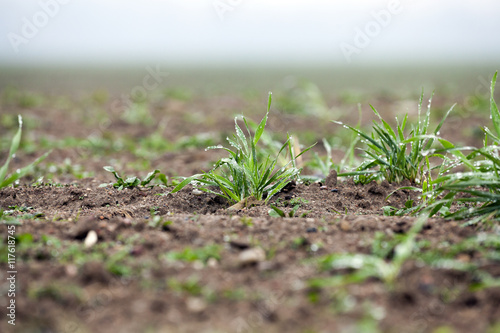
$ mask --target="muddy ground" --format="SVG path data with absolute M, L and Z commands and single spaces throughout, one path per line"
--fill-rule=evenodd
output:
M 102 167 L 111 164 L 123 174 L 145 175 L 155 167 L 172 179 L 207 170 L 222 153 L 204 150 L 205 145 L 223 143 L 223 139 L 233 131 L 233 114 L 244 112 L 257 122 L 262 117 L 267 96 L 252 99 L 230 96 L 183 98 L 163 95 L 147 102 L 146 113 L 124 115 L 113 108 L 114 99 L 101 92 L 79 96 L 41 95 L 27 103 L 22 92 L 10 93 L 1 103 L 2 145 L 0 163 L 4 161 L 8 148 L 8 140 L 16 129 L 15 116 L 20 112 L 25 120 L 22 148 L 13 161 L 11 171 L 24 165 L 48 149 L 53 149 L 51 155 L 18 185 L 0 190 L 0 207 L 8 212 L 1 227 L 2 240 L 0 272 L 1 304 L 3 314 L 9 301 L 6 264 L 8 231 L 15 225 L 16 247 L 16 326 L 9 325 L 5 315 L 0 322 L 1 332 L 498 332 L 500 328 L 500 247 L 498 225 L 461 226 L 465 221 L 449 221 L 437 218 L 429 219 L 416 239 L 415 253 L 403 265 L 394 282 L 372 275 L 357 281 L 348 279 L 355 272 L 351 269 L 324 268 L 325 258 L 332 253 L 375 254 L 390 264 L 394 257 L 394 246 L 408 231 L 416 218 L 383 216 L 382 206 L 403 207 L 408 198 L 416 198 L 414 193 L 397 189 L 404 184 L 374 183 L 357 186 L 350 178 L 291 185 L 270 200 L 287 214 L 298 204 L 294 217 L 279 218 L 269 216 L 269 205 L 258 205 L 234 211 L 227 210 L 228 203 L 216 195 L 196 192 L 190 185 L 177 193 L 157 182 L 154 187 L 117 190 L 113 186 L 99 187 L 114 180 Z M 296 133 L 301 143 L 307 144 L 340 134 L 328 117 L 286 112 L 280 108 L 272 110 L 268 128 L 282 139 L 286 131 Z M 478 126 L 487 122 L 487 115 L 470 112 L 471 105 L 464 107 L 443 126 L 442 135 L 451 141 L 479 145 Z M 333 98 L 327 102 L 336 118 L 355 125 L 357 121 L 356 104 Z M 398 113 L 403 102 L 416 107 L 416 100 L 402 101 L 382 97 L 371 101 L 387 119 Z M 454 101 L 437 98 L 437 113 L 442 114 Z M 189 138 L 201 132 L 208 135 L 189 144 Z M 373 118 L 363 104 L 365 125 Z M 340 149 L 334 149 L 334 160 L 339 161 L 342 155 Z M 318 174 L 306 165 L 305 174 Z M 314 151 L 325 154 L 319 144 Z M 186 146 L 174 145 L 182 140 Z

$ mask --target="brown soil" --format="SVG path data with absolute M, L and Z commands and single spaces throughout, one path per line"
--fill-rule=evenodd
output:
M 318 288 L 311 285 L 312 279 L 331 277 L 349 272 L 319 270 L 316 259 L 332 253 L 371 253 L 375 236 L 385 235 L 388 239 L 407 232 L 415 219 L 411 217 L 387 217 L 382 215 L 382 206 L 402 207 L 413 192 L 398 190 L 386 202 L 386 196 L 402 185 L 388 183 L 360 185 L 330 177 L 326 182 L 291 186 L 270 200 L 288 214 L 294 202 L 301 202 L 294 218 L 274 218 L 269 216 L 269 205 L 257 205 L 236 211 L 227 211 L 229 204 L 216 195 L 195 192 L 190 185 L 174 195 L 165 187 L 119 190 L 98 185 L 112 179 L 101 168 L 115 161 L 128 172 L 136 168 L 130 164 L 138 158 L 125 150 L 94 155 L 86 149 L 61 148 L 55 150 L 45 163 L 60 163 L 68 158 L 96 176 L 79 180 L 67 174 L 56 174 L 53 179 L 64 184 L 31 186 L 29 176 L 20 186 L 0 189 L 0 208 L 31 207 L 25 212 L 14 212 L 13 216 L 24 217 L 16 228 L 15 235 L 32 234 L 34 243 L 19 244 L 16 253 L 17 284 L 16 305 L 16 327 L 8 325 L 4 317 L 0 322 L 1 332 L 374 332 L 377 326 L 382 332 L 432 332 L 443 325 L 457 332 L 484 332 L 500 320 L 500 288 L 471 289 L 478 277 L 472 272 L 456 270 L 448 267 L 432 268 L 416 260 L 407 261 L 393 286 L 375 278 L 343 286 Z M 170 126 L 163 135 L 170 140 L 201 132 L 230 133 L 232 129 L 232 111 L 246 106 L 241 99 L 222 98 L 188 102 L 173 101 L 161 103 L 152 109 L 153 117 L 166 113 Z M 25 118 L 38 119 L 30 133 L 35 139 L 46 135 L 60 140 L 68 136 L 85 137 L 92 132 L 93 124 L 80 126 L 78 116 L 61 117 L 65 110 L 34 108 L 22 111 Z M 482 232 L 489 235 L 494 232 L 436 218 L 428 220 L 416 241 L 429 241 L 428 249 L 439 249 L 459 243 Z M 181 152 L 164 153 L 148 162 L 169 175 L 190 175 L 208 167 L 220 154 L 191 148 Z M 275 130 L 285 126 L 296 132 L 317 126 L 319 140 L 333 125 L 304 120 L 298 116 L 270 118 Z M 138 139 L 151 132 L 151 128 L 124 124 L 111 113 L 109 124 L 98 135 L 130 136 Z M 465 263 L 474 263 L 494 278 L 500 278 L 498 259 L 483 257 L 479 252 L 467 251 L 456 255 L 456 259 Z M 168 254 L 207 249 L 213 245 L 218 248 L 218 254 L 208 258 L 191 261 L 167 259 Z M 185 115 L 191 111 L 202 109 L 207 121 L 192 127 Z M 24 165 L 38 154 L 19 153 L 11 168 Z M 96 231 L 98 242 L 88 247 L 83 244 L 91 231 Z M 8 114 L 14 114 L 20 110 L 11 105 L 3 105 Z M 252 260 L 244 260 L 239 256 L 246 251 L 256 257 Z M 7 225 L 1 225 L 1 239 L 7 239 Z M 2 292 L 0 302 L 4 310 L 7 304 L 6 293 Z M 1 275 L 7 271 L 7 264 L 0 263 Z M 1 289 L 6 290 L 7 285 L 2 277 Z M 265 257 L 260 257 L 258 248 L 264 249 Z

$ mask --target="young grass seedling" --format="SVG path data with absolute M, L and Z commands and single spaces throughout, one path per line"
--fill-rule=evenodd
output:
M 22 118 L 19 114 L 18 119 L 19 128 L 12 140 L 9 153 L 7 159 L 3 165 L 0 169 L 0 189 L 14 183 L 19 179 L 23 177 L 33 169 L 37 165 L 45 159 L 50 153 L 50 151 L 44 154 L 37 159 L 29 165 L 17 170 L 8 177 L 7 176 L 8 168 L 11 161 L 14 157 L 19 147 L 21 141 L 22 129 Z
M 115 177 L 117 181 L 114 183 L 105 183 L 100 185 L 100 187 L 105 187 L 111 184 L 112 185 L 119 190 L 126 188 L 130 188 L 128 189 L 134 188 L 140 186 L 145 186 L 149 184 L 156 176 L 160 171 L 157 169 L 149 173 L 142 181 L 137 177 L 130 177 L 123 179 L 116 171 L 112 166 L 105 166 L 104 169 L 105 170 L 112 173 Z
M 290 217 L 290 218 L 294 217 L 300 205 L 296 205 L 286 214 L 284 211 L 277 207 L 273 205 L 270 205 L 271 209 L 268 212 L 268 214 L 272 217 L 279 217 L 283 218 L 286 217 Z M 301 217 L 305 217 L 307 214 L 308 213 L 303 213 L 306 215 L 302 216 L 301 214 Z
M 470 172 L 443 173 L 429 183 L 431 190 L 427 192 L 427 197 L 441 199 L 433 201 L 422 209 L 431 216 L 439 212 L 444 213 L 445 218 L 470 219 L 466 224 L 472 224 L 489 218 L 497 221 L 500 217 L 500 157 L 498 153 L 500 148 L 498 137 L 500 133 L 500 114 L 494 98 L 494 90 L 497 76 L 495 72 L 491 84 L 490 111 L 496 135 L 485 127 L 485 139 L 483 148 L 474 148 L 470 154 L 461 160 L 469 166 Z M 452 204 L 462 204 L 454 212 L 450 212 Z M 493 138 L 493 144 L 488 144 L 488 137 Z M 483 159 L 477 161 L 478 156 Z M 460 197 L 459 194 L 468 194 Z
M 385 121 L 374 107 L 370 105 L 373 111 L 381 123 L 374 122 L 373 129 L 374 133 L 369 135 L 357 128 L 335 121 L 334 122 L 351 130 L 361 137 L 369 148 L 363 150 L 366 160 L 353 172 L 343 173 L 338 176 L 357 176 L 359 182 L 366 183 L 383 178 L 390 182 L 400 182 L 406 179 L 412 182 L 420 182 L 424 176 L 424 163 L 426 156 L 432 156 L 443 157 L 430 149 L 436 138 L 442 144 L 444 148 L 456 154 L 462 154 L 454 149 L 451 143 L 438 137 L 441 128 L 446 118 L 453 109 L 454 105 L 450 108 L 433 132 L 429 134 L 428 130 L 430 115 L 431 96 L 425 117 L 421 119 L 421 108 L 423 100 L 423 92 L 418 107 L 418 122 L 412 126 L 409 136 L 404 134 L 408 118 L 407 113 L 401 123 L 396 117 L 397 125 L 395 130 Z
M 428 218 L 425 214 L 416 219 L 412 227 L 408 232 L 394 248 L 394 255 L 390 263 L 383 258 L 375 254 L 371 255 L 353 253 L 337 253 L 328 255 L 320 260 L 320 266 L 323 270 L 338 269 L 353 269 L 355 272 L 346 276 L 336 276 L 329 281 L 312 280 L 310 285 L 315 286 L 328 284 L 331 285 L 340 285 L 361 282 L 370 277 L 376 277 L 383 281 L 390 287 L 392 287 L 401 270 L 404 263 L 411 257 L 414 250 L 416 237 L 423 227 Z
M 297 212 L 301 205 L 309 203 L 310 202 L 299 197 L 295 198 L 293 198 L 289 200 L 291 201 L 286 201 L 283 203 L 278 203 L 278 199 L 276 202 L 276 205 L 270 205 L 271 209 L 267 213 L 272 217 L 291 217 L 289 218 L 296 217 L 300 217 L 302 218 L 307 216 L 310 212 L 311 211 L 304 212 L 300 215 L 296 215 Z M 284 204 L 288 206 L 289 205 L 293 206 L 293 207 L 287 214 L 281 209 L 277 207 L 281 204 L 282 205 Z
M 344 151 L 344 155 L 339 163 L 335 164 L 333 160 L 333 147 L 327 139 L 323 138 L 322 140 L 323 146 L 326 151 L 326 156 L 320 157 L 316 152 L 312 152 L 313 158 L 305 164 L 311 169 L 316 170 L 322 175 L 321 179 L 324 180 L 329 174 L 332 169 L 340 173 L 344 170 L 350 170 L 356 164 L 355 149 L 356 145 L 360 139 L 360 138 L 354 131 L 349 138 L 350 143 L 347 149 L 341 145 L 334 148 Z M 359 129 L 361 125 L 362 113 L 360 104 L 358 104 L 359 119 L 355 128 Z M 315 180 L 318 178 L 312 175 L 311 180 Z
M 180 251 L 171 251 L 163 255 L 162 258 L 164 258 L 168 261 L 182 261 L 189 262 L 200 261 L 206 264 L 211 257 L 219 261 L 221 257 L 220 253 L 222 249 L 219 245 L 211 244 L 212 245 L 207 245 L 201 248 L 195 248 L 187 247 Z
M 247 136 L 238 124 L 238 118 L 235 118 L 235 126 L 236 134 L 226 140 L 235 150 L 220 146 L 213 146 L 206 149 L 223 149 L 229 153 L 229 157 L 220 159 L 212 170 L 186 178 L 173 189 L 173 194 L 192 182 L 195 186 L 202 183 L 200 190 L 216 194 L 225 198 L 233 204 L 252 198 L 258 201 L 268 202 L 270 198 L 299 176 L 301 169 L 296 167 L 296 159 L 311 148 L 312 146 L 295 155 L 293 148 L 293 139 L 289 135 L 287 140 L 281 147 L 277 155 L 272 158 L 269 155 L 265 158 L 260 157 L 257 146 L 262 135 L 267 121 L 272 99 L 270 92 L 268 102 L 267 112 L 258 126 L 253 137 L 246 118 L 242 117 L 247 132 Z M 288 152 L 290 160 L 285 164 L 278 167 L 278 158 Z M 210 186 L 218 187 L 221 192 L 216 192 L 210 189 Z

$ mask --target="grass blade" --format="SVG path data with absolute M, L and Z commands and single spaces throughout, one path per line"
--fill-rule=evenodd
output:
M 272 98 L 272 92 L 269 92 L 268 103 L 267 111 L 265 116 L 264 117 L 261 121 L 255 132 L 254 141 L 253 139 L 254 145 L 258 145 L 257 144 L 264 131 L 265 126 L 267 122 L 268 116 L 270 109 Z
M 155 170 L 151 172 L 142 180 L 141 185 L 144 186 L 148 184 L 155 178 L 156 174 L 160 173 L 160 170 L 156 169 Z
M 171 192 L 171 193 L 175 193 L 179 191 L 187 185 L 196 180 L 197 180 L 203 176 L 203 174 L 197 174 L 189 177 L 187 177 L 174 188 Z
M 23 177 L 32 170 L 33 166 L 34 167 L 43 161 L 51 152 L 52 151 L 49 151 L 38 158 L 33 162 L 31 164 L 20 169 L 8 178 L 4 180 L 0 183 L 0 188 L 7 186 L 13 183 L 19 179 Z
M 500 113 L 498 109 L 497 105 L 494 99 L 494 91 L 496 83 L 497 77 L 497 73 L 499 72 L 495 72 L 492 79 L 490 89 L 490 109 L 492 121 L 496 132 L 498 137 L 500 137 Z
M 22 118 L 20 114 L 18 117 L 18 121 L 19 127 L 17 131 L 12 140 L 9 152 L 7 159 L 4 164 L 0 169 L 0 181 L 3 181 L 5 179 L 8 169 L 9 164 L 17 150 L 20 144 L 22 132 Z

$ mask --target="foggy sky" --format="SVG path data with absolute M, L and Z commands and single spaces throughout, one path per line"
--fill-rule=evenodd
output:
M 155 61 L 202 65 L 213 63 L 225 64 L 248 63 L 315 63 L 322 62 L 343 64 L 446 61 L 478 63 L 500 59 L 500 3 L 494 0 L 434 1 L 429 0 L 397 1 L 362 0 L 341 2 L 321 0 L 312 1 L 216 0 L 191 1 L 129 0 L 0 0 L 0 63 L 34 64 L 99 63 L 136 63 Z

